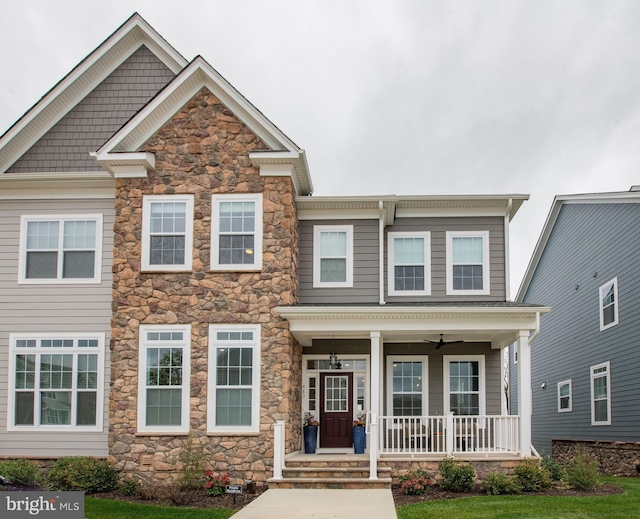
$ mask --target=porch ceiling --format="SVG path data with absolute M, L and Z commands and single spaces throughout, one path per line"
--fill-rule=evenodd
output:
M 534 332 L 537 328 L 540 314 L 550 311 L 548 307 L 506 304 L 501 305 L 479 306 L 462 305 L 456 306 L 315 306 L 302 305 L 276 308 L 282 317 L 289 321 L 290 329 L 298 342 L 305 346 L 310 346 L 313 339 L 332 338 L 369 338 L 372 332 L 380 332 L 384 342 L 420 342 L 424 340 L 437 341 L 442 333 L 446 341 L 490 342 L 493 348 L 501 348 L 515 342 L 520 333 Z

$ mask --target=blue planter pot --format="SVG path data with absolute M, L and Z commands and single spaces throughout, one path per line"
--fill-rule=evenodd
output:
M 316 451 L 318 426 L 307 426 L 303 428 L 304 444 L 304 450 L 306 454 L 314 454 Z
M 360 427 L 353 427 L 353 434 L 354 454 L 362 454 L 365 452 L 366 442 L 365 427 L 358 426 Z

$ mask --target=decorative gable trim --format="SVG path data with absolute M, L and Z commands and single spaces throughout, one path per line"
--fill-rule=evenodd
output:
M 283 169 L 278 175 L 290 175 L 295 179 L 297 193 L 302 194 L 311 194 L 312 186 L 305 153 L 250 103 L 229 83 L 199 55 L 162 91 L 153 99 L 120 130 L 103 145 L 94 156 L 99 163 L 104 165 L 114 160 L 115 155 L 136 151 L 190 100 L 203 88 L 207 88 L 253 132 L 273 150 L 251 153 L 251 161 L 259 167 L 268 164 L 290 165 L 294 168 Z M 265 174 L 274 174 L 274 169 L 266 168 Z
M 0 174 L 3 174 L 50 129 L 127 59 L 143 45 L 156 55 L 171 70 L 176 74 L 189 63 L 155 31 L 137 12 L 131 17 L 57 84 L 0 138 Z

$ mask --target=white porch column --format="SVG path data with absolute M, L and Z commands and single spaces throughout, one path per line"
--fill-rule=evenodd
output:
M 381 335 L 380 331 L 370 332 L 371 348 L 370 396 L 371 401 L 369 417 L 373 418 L 375 422 L 370 424 L 370 430 L 374 433 L 369 435 L 370 443 L 369 447 L 370 465 L 370 479 L 377 479 L 378 432 L 377 428 L 380 421 L 378 418 L 381 414 L 381 396 L 382 378 L 381 374 L 382 366 L 382 358 Z
M 517 339 L 518 351 L 518 378 L 518 413 L 520 417 L 520 451 L 522 457 L 531 456 L 531 433 L 532 399 L 531 374 L 531 356 L 529 342 L 529 331 L 525 330 L 521 330 Z

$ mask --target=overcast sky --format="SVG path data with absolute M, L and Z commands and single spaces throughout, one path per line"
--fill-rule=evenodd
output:
M 546 1 L 304 0 L 290 1 L 166 0 L 132 1 L 3 0 L 0 11 L 0 135 L 57 82 L 137 10 L 188 61 L 200 54 L 275 124 L 307 152 L 316 195 L 530 193 L 511 225 L 511 293 L 515 296 L 555 194 L 627 190 L 640 180 L 640 1 Z

